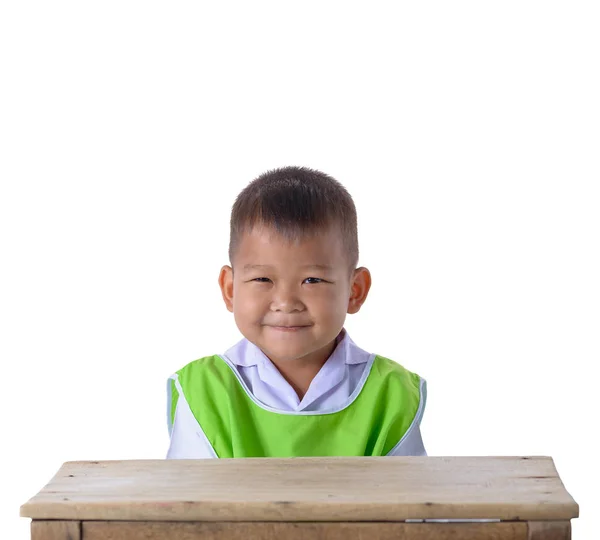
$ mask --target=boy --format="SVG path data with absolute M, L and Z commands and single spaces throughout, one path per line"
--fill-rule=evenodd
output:
M 342 185 L 324 173 L 306 168 L 288 167 L 265 173 L 249 184 L 237 197 L 231 213 L 229 256 L 231 265 L 221 268 L 219 283 L 224 301 L 244 338 L 225 353 L 192 361 L 168 379 L 168 419 L 171 442 L 167 458 L 426 455 L 419 428 L 426 401 L 426 381 L 395 362 L 357 348 L 343 327 L 346 315 L 358 312 L 368 295 L 372 280 L 368 269 L 358 266 L 357 216 L 352 198 Z

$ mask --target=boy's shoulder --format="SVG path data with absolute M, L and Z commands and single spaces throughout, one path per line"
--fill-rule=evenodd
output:
M 420 375 L 408 369 L 402 364 L 387 357 L 377 354 L 376 353 L 371 370 L 371 372 L 383 380 L 394 380 L 417 387 L 421 384 L 422 378 Z
M 375 354 L 374 362 L 373 363 L 373 367 L 377 369 L 383 373 L 395 373 L 402 374 L 408 376 L 419 376 L 407 368 L 401 363 L 386 356 L 379 354 Z
M 226 365 L 221 355 L 215 354 L 213 355 L 205 356 L 189 362 L 175 372 L 171 377 L 172 379 L 176 376 L 180 378 L 207 371 L 210 371 L 215 368 L 219 368 Z

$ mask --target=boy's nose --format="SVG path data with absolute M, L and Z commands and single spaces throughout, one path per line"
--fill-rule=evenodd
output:
M 304 305 L 294 291 L 289 288 L 278 288 L 274 293 L 271 303 L 271 310 L 276 311 L 288 312 L 301 311 L 304 309 Z

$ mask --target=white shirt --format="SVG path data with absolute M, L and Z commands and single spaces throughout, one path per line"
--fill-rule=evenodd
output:
M 365 369 L 373 355 L 357 347 L 344 329 L 337 338 L 336 348 L 312 381 L 304 397 L 300 400 L 294 389 L 284 378 L 275 366 L 259 348 L 244 338 L 224 353 L 223 358 L 237 373 L 251 395 L 261 404 L 270 410 L 301 413 L 329 411 L 343 407 L 359 384 L 364 383 Z M 179 394 L 173 426 L 170 422 L 172 416 L 168 413 L 169 430 L 171 438 L 167 459 L 217 458 L 214 451 L 190 409 L 175 374 L 168 380 L 168 411 L 171 403 L 171 378 L 175 382 Z M 421 378 L 421 397 L 418 411 L 413 423 L 403 438 L 388 455 L 404 455 L 427 456 L 419 428 L 426 401 L 426 382 Z

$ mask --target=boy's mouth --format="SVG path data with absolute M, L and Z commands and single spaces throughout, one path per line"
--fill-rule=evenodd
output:
M 266 325 L 275 330 L 287 332 L 291 332 L 298 331 L 309 328 L 311 326 L 309 325 L 294 325 L 296 326 L 288 325 Z

